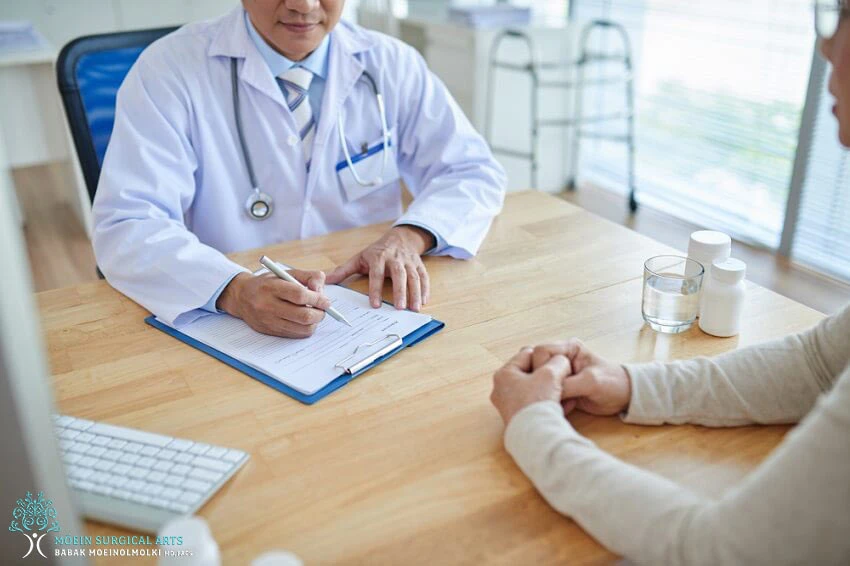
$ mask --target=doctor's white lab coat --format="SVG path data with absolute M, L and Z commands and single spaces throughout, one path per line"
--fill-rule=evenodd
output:
M 441 82 L 427 68 L 422 58 L 410 47 L 394 39 L 341 21 L 331 33 L 328 74 L 308 173 L 296 126 L 276 81 L 248 34 L 241 6 L 219 19 L 188 25 L 147 47 L 129 73 L 118 92 L 115 124 L 104 162 L 94 204 L 94 246 L 98 265 L 113 286 L 167 322 L 181 325 L 207 312 L 201 310 L 230 278 L 245 269 L 226 258 L 226 253 L 389 220 L 428 227 L 444 245 L 436 252 L 464 259 L 475 255 L 504 199 L 505 173 Z M 356 155 L 365 141 L 371 147 L 381 141 L 380 119 L 373 90 L 362 74 L 368 70 L 384 97 L 394 159 L 400 178 L 386 180 L 378 188 L 344 187 L 336 166 L 344 160 L 336 122 L 341 112 L 350 151 Z M 246 215 L 245 204 L 252 190 L 236 131 L 231 88 L 230 61 L 238 60 L 238 84 L 244 131 L 260 189 L 272 197 L 275 210 L 269 219 L 257 222 Z M 402 214 L 400 179 L 404 180 L 415 198 L 410 207 Z

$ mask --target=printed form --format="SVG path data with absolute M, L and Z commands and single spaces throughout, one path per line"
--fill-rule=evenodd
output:
M 378 310 L 371 307 L 367 296 L 343 287 L 333 285 L 325 287 L 324 292 L 331 302 L 351 323 L 351 328 L 326 315 L 319 324 L 313 336 L 305 339 L 290 339 L 266 335 L 253 330 L 244 321 L 226 314 L 210 314 L 178 329 L 182 333 L 254 368 L 306 395 L 312 395 L 345 372 L 336 365 L 347 359 L 346 367 L 388 345 L 395 335 L 403 337 L 431 321 L 431 316 L 397 309 L 384 303 Z M 356 355 L 352 356 L 359 345 Z

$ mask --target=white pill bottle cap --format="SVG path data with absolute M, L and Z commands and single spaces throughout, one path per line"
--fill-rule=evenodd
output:
M 709 258 L 728 257 L 731 253 L 731 236 L 718 231 L 702 230 L 693 232 L 690 236 L 688 251 L 689 257 L 704 258 Z
M 746 275 L 746 264 L 740 260 L 732 258 L 728 258 L 723 260 L 716 260 L 712 263 L 711 276 L 721 282 L 729 284 L 735 284 L 743 280 Z

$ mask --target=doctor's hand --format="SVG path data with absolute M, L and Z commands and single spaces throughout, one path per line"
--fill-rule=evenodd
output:
M 336 284 L 355 274 L 369 275 L 369 294 L 371 306 L 377 309 L 381 305 L 383 285 L 385 278 L 391 278 L 393 286 L 393 304 L 398 310 L 407 308 L 418 312 L 429 299 L 430 287 L 428 274 L 420 256 L 435 245 L 434 238 L 429 232 L 414 226 L 402 225 L 392 228 L 380 239 L 332 271 L 327 278 L 327 284 Z
M 552 401 L 561 402 L 563 395 L 563 381 L 571 371 L 571 365 L 569 359 L 562 355 L 553 355 L 537 369 L 532 366 L 533 348 L 526 347 L 522 349 L 505 365 L 494 374 L 491 401 L 502 417 L 505 425 L 509 424 L 514 415 L 527 406 L 542 401 Z
M 615 415 L 627 410 L 631 399 L 631 380 L 623 366 L 609 362 L 595 354 L 578 339 L 574 338 L 566 341 L 540 345 L 534 348 L 531 356 L 533 368 L 543 367 L 553 356 L 565 356 L 570 360 L 573 373 L 564 379 L 562 405 L 566 416 L 575 408 L 594 415 Z
M 305 338 L 312 335 L 325 314 L 324 309 L 330 308 L 330 300 L 321 294 L 324 284 L 325 274 L 320 271 L 309 271 L 291 270 L 288 272 L 309 289 L 306 289 L 281 279 L 270 273 L 257 276 L 246 273 L 242 273 L 233 278 L 220 295 L 216 306 L 235 317 L 242 319 L 254 330 L 261 333 L 289 338 Z

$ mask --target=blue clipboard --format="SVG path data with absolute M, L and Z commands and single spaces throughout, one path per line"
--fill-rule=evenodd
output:
M 305 395 L 266 374 L 255 369 L 232 357 L 206 345 L 159 321 L 154 316 L 150 316 L 144 320 L 148 324 L 195 348 L 208 354 L 255 379 L 307 405 L 313 404 L 340 388 L 370 369 L 378 365 L 404 349 L 412 346 L 422 341 L 443 329 L 445 324 L 435 318 L 402 338 L 402 344 L 378 358 L 366 366 L 351 374 L 344 373 L 324 387 L 311 395 Z

